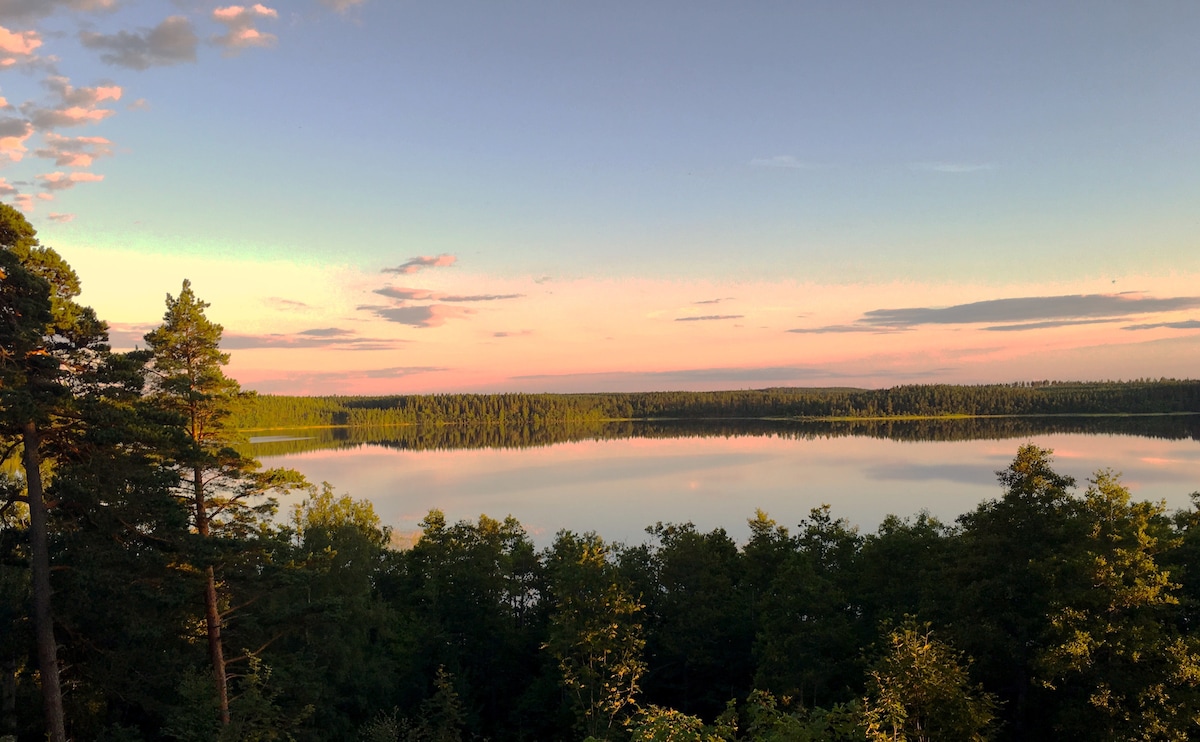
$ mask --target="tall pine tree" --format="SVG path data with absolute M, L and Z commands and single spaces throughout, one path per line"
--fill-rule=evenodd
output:
M 226 421 L 244 394 L 236 381 L 226 376 L 222 368 L 230 357 L 219 348 L 223 327 L 204 316 L 208 303 L 198 299 L 186 279 L 178 297 L 167 296 L 163 325 L 144 336 L 152 357 L 151 396 L 166 412 L 173 413 L 186 443 L 174 456 L 183 483 L 179 495 L 189 505 L 193 528 L 204 544 L 200 559 L 204 577 L 203 604 L 209 655 L 222 725 L 230 723 L 227 663 L 222 635 L 223 620 L 217 571 L 223 546 L 252 534 L 256 521 L 274 512 L 274 502 L 258 497 L 271 489 L 285 489 L 303 485 L 296 473 L 277 470 L 260 472 L 258 462 L 239 454 L 232 446 L 237 436 Z
M 29 508 L 29 551 L 34 625 L 48 739 L 54 742 L 65 742 L 66 737 L 51 598 L 48 509 L 42 464 L 57 440 L 79 425 L 73 411 L 88 374 L 108 352 L 106 327 L 91 310 L 73 301 L 80 292 L 79 278 L 55 250 L 39 245 L 35 230 L 20 213 L 8 205 L 0 204 L 0 436 L 21 446 L 25 484 L 23 500 Z M 5 447 L 10 454 L 17 447 L 11 444 Z

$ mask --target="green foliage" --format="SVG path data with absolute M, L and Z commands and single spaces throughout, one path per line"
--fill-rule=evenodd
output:
M 635 590 L 647 607 L 643 610 L 647 662 L 657 669 L 642 680 L 646 695 L 660 705 L 710 718 L 720 714 L 729 698 L 743 696 L 751 690 L 754 670 L 750 655 L 754 639 L 751 605 L 745 598 L 744 569 L 737 545 L 721 528 L 707 534 L 698 533 L 691 523 L 676 525 L 660 523 L 646 531 L 658 541 L 657 548 L 622 549 L 618 557 L 621 573 L 635 578 Z
M 222 327 L 208 320 L 204 311 L 209 305 L 197 298 L 186 279 L 177 298 L 167 295 L 163 323 L 144 337 L 153 362 L 149 398 L 164 419 L 163 426 L 174 433 L 173 445 L 164 447 L 163 456 L 180 476 L 176 496 L 188 509 L 197 539 L 190 555 L 192 563 L 203 576 L 202 600 L 206 642 L 222 726 L 229 728 L 231 717 L 225 646 L 229 638 L 221 635 L 225 622 L 236 605 L 228 602 L 237 573 L 276 574 L 269 568 L 272 532 L 271 517 L 276 513 L 276 501 L 262 496 L 268 492 L 284 492 L 306 485 L 297 473 L 285 470 L 259 471 L 259 462 L 241 455 L 231 446 L 237 435 L 227 424 L 228 415 L 243 397 L 238 383 L 225 375 L 222 367 L 230 357 L 219 349 Z M 248 657 L 254 645 L 243 642 Z
M 751 524 L 752 536 L 746 550 L 751 560 L 763 562 L 752 566 L 756 583 L 758 627 L 754 650 L 759 663 L 754 686 L 792 697 L 815 706 L 853 697 L 861 683 L 862 669 L 857 650 L 865 639 L 861 611 L 853 593 L 854 572 L 862 537 L 844 520 L 832 518 L 828 505 L 812 510 L 794 538 L 760 513 Z
M 301 708 L 298 713 L 284 711 L 279 704 L 280 692 L 270 685 L 271 668 L 265 665 L 258 656 L 251 655 L 248 659 L 249 672 L 238 683 L 237 692 L 231 700 L 231 722 L 223 727 L 218 738 L 219 742 L 293 742 L 295 732 L 313 712 L 312 706 Z
M 944 578 L 950 567 L 955 536 L 948 527 L 925 511 L 911 518 L 902 519 L 892 515 L 887 516 L 874 533 L 864 537 L 858 560 L 855 590 L 864 613 L 864 621 L 867 625 L 898 624 L 906 615 L 943 616 L 953 602 L 950 584 Z
M 1036 680 L 1035 664 L 1039 648 L 1050 640 L 1051 620 L 1063 588 L 1084 582 L 1075 554 L 1086 538 L 1088 527 L 1080 501 L 1072 495 L 1074 480 L 1053 471 L 1051 451 L 1032 445 L 1022 446 L 1008 468 L 997 473 L 1005 492 L 999 500 L 987 501 L 959 519 L 962 534 L 955 540 L 950 571 L 956 590 L 949 612 L 954 628 L 954 643 L 976 659 L 982 676 L 991 680 L 990 690 L 1005 704 L 1015 736 L 1050 735 L 1053 703 Z
M 594 533 L 579 536 L 567 531 L 561 531 L 548 555 L 549 588 L 555 607 L 550 619 L 549 633 L 545 648 L 557 661 L 563 685 L 572 701 L 581 731 L 594 739 L 611 739 L 617 735 L 623 721 L 635 709 L 640 680 L 645 670 L 642 652 L 645 643 L 637 617 L 643 608 L 618 581 L 610 556 L 610 548 Z
M 996 700 L 979 687 L 971 685 L 961 655 L 933 636 L 929 624 L 919 625 L 910 619 L 888 635 L 889 649 L 871 668 L 868 698 L 864 701 L 863 722 L 868 740 L 874 742 L 897 741 L 956 740 L 980 742 L 989 738 L 988 729 L 995 719 Z
M 217 697 L 210 675 L 201 673 L 193 668 L 189 668 L 180 677 L 176 685 L 176 701 L 169 710 L 162 731 L 164 738 L 181 742 L 214 742 L 220 733 L 220 729 L 216 713 Z
M 443 668 L 439 667 L 434 681 L 435 693 L 421 704 L 420 715 L 415 723 L 408 719 L 399 717 L 399 708 L 389 713 L 380 712 L 360 729 L 359 738 L 365 742 L 462 742 L 465 723 L 461 701 L 453 685 L 454 677 Z
M 390 529 L 383 526 L 371 503 L 365 500 L 354 500 L 348 495 L 336 496 L 332 485 L 323 481 L 320 491 L 312 494 L 306 499 L 293 507 L 293 523 L 298 535 L 308 543 L 320 538 L 328 539 L 346 529 L 352 529 L 359 535 L 379 547 L 386 545 L 390 538 Z
M 688 715 L 674 709 L 650 705 L 640 710 L 630 724 L 630 742 L 723 742 L 736 739 L 736 719 L 720 718 L 714 726 L 705 725 L 700 718 Z
M 1162 504 L 1134 502 L 1113 471 L 1098 472 L 1084 496 L 1084 516 L 1090 529 L 1074 559 L 1084 579 L 1065 587 L 1051 616 L 1051 641 L 1040 657 L 1039 668 L 1046 687 L 1063 690 L 1066 697 L 1057 722 L 1060 729 L 1071 729 L 1087 722 L 1095 739 L 1186 739 L 1195 732 L 1200 706 L 1200 641 L 1175 631 L 1171 618 L 1179 601 L 1168 573 L 1157 564 L 1156 556 L 1173 542 Z

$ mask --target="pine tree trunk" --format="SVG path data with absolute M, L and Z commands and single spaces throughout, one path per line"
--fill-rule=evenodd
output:
M 34 625 L 47 735 L 50 742 L 66 742 L 65 725 L 51 607 L 51 595 L 47 513 L 40 470 L 40 438 L 36 423 L 28 422 L 22 426 L 23 462 L 26 477 L 30 523 L 31 571 Z
M 211 565 L 206 568 L 205 599 L 205 615 L 210 659 L 218 700 L 221 725 L 229 725 L 230 719 L 226 671 L 221 638 L 221 620 L 216 590 L 214 569 Z M 202 469 L 198 466 L 193 469 L 193 484 L 195 517 L 198 535 L 205 538 L 209 536 L 209 527 Z
M 226 725 L 230 724 L 230 717 L 226 674 L 221 637 L 221 620 L 218 607 L 213 566 L 209 566 L 206 571 L 205 610 L 210 656 L 218 698 L 221 724 Z

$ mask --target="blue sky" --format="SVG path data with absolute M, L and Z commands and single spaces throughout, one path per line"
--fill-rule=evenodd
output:
M 687 385 L 738 386 L 773 383 L 957 381 L 1186 375 L 1197 366 L 1200 199 L 1200 6 L 1193 3 L 494 3 L 307 0 L 247 5 L 171 0 L 13 0 L 0 7 L 0 174 L 0 197 L 22 204 L 43 238 L 80 269 L 88 299 L 127 344 L 162 313 L 162 297 L 189 276 L 237 346 L 232 370 L 248 385 L 275 391 L 569 389 L 600 382 L 623 388 Z M 1019 330 L 997 333 L 993 321 L 907 326 L 887 337 L 875 334 L 871 311 L 937 309 L 1022 299 L 1033 313 Z M 421 256 L 454 260 L 408 273 L 380 273 Z M 1101 297 L 1102 314 L 1090 314 L 1063 297 Z M 87 164 L 63 158 L 64 147 L 100 155 Z

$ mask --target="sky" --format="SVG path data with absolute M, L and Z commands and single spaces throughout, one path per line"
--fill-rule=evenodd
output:
M 230 374 L 250 390 L 288 394 L 619 391 L 1195 377 L 1200 361 L 1200 6 L 1194 2 L 681 2 L 290 0 L 241 5 L 195 0 L 0 0 L 0 199 L 16 206 L 81 275 L 84 301 L 109 323 L 114 348 L 137 347 L 187 278 L 223 329 Z

